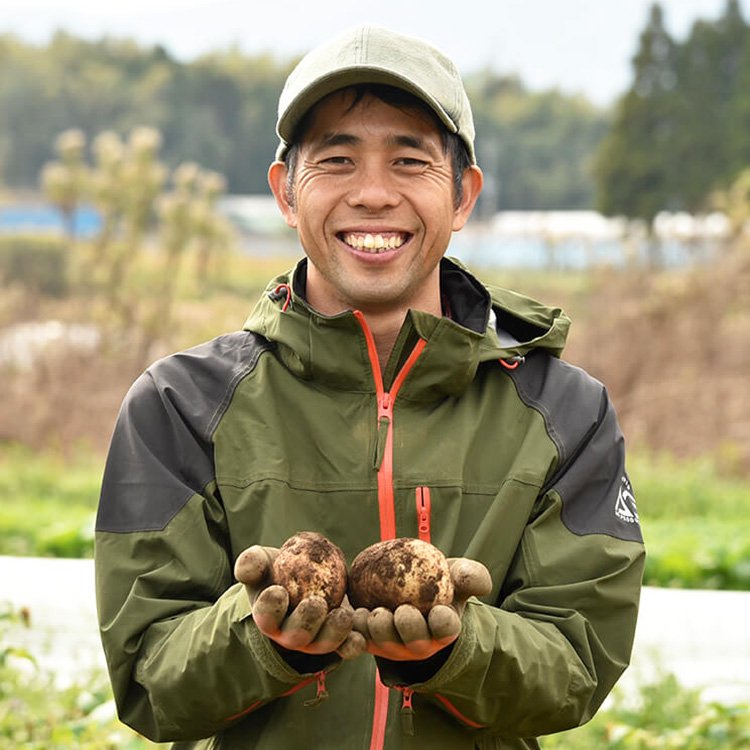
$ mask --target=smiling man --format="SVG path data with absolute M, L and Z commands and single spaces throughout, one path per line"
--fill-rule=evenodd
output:
M 634 497 L 625 469 L 622 435 L 602 384 L 560 359 L 569 322 L 560 310 L 485 284 L 446 256 L 453 233 L 465 226 L 481 190 L 483 177 L 475 159 L 473 114 L 453 63 L 428 43 L 380 28 L 364 26 L 309 52 L 291 74 L 279 101 L 279 147 L 268 181 L 286 222 L 297 230 L 304 257 L 293 270 L 272 281 L 241 330 L 155 363 L 133 386 L 118 417 L 102 488 L 96 543 L 97 594 L 102 635 L 120 718 L 147 736 L 183 748 L 538 748 L 536 737 L 578 725 L 591 718 L 629 662 L 636 620 L 644 554 Z M 341 547 L 349 561 L 373 542 L 407 536 L 431 542 L 448 556 L 455 598 L 424 613 L 411 606 L 352 610 L 347 601 L 330 611 L 321 596 L 306 596 L 292 609 L 287 589 L 273 581 L 272 564 L 283 542 L 300 530 L 319 532 Z

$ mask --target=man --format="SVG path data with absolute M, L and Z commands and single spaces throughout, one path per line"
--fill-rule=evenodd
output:
M 623 456 L 622 437 L 602 385 L 559 359 L 568 326 L 566 316 L 507 290 L 489 289 L 445 255 L 451 236 L 467 222 L 483 183 L 475 158 L 471 110 L 455 66 L 429 44 L 370 26 L 354 30 L 309 53 L 290 76 L 279 102 L 279 156 L 269 169 L 269 183 L 286 222 L 296 229 L 306 257 L 292 272 L 273 281 L 241 331 L 155 363 L 132 387 L 118 419 L 105 474 L 97 524 L 96 567 L 101 630 L 120 717 L 145 735 L 184 748 L 535 748 L 535 737 L 588 721 L 628 663 L 634 633 L 643 561 L 642 541 Z M 328 614 L 316 596 L 288 611 L 288 593 L 270 577 L 270 563 L 282 543 L 299 530 L 318 531 L 340 546 L 348 559 L 379 539 L 414 536 L 432 542 L 454 561 L 457 594 L 447 624 L 409 612 L 410 628 L 389 611 L 353 612 L 345 604 Z M 252 573 L 234 577 L 234 564 L 243 551 Z

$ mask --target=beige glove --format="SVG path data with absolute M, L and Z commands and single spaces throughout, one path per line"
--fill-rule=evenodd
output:
M 487 596 L 492 588 L 491 575 L 482 563 L 464 558 L 449 558 L 448 562 L 454 587 L 454 599 L 451 605 L 435 605 L 425 618 L 415 606 L 404 604 L 400 606 L 393 612 L 381 606 L 371 611 L 364 608 L 357 609 L 354 614 L 354 630 L 365 638 L 367 651 L 375 656 L 395 661 L 411 661 L 427 659 L 456 640 L 461 630 L 461 618 L 469 596 Z
M 308 654 L 317 655 L 336 652 L 344 659 L 352 659 L 364 652 L 366 644 L 363 635 L 352 630 L 354 615 L 353 610 L 346 599 L 340 606 L 329 611 L 325 600 L 318 596 L 306 597 L 289 613 L 289 594 L 283 586 L 274 583 L 272 579 L 273 562 L 279 552 L 279 548 L 254 545 L 244 550 L 237 558 L 234 569 L 235 578 L 244 585 L 251 604 L 253 619 L 260 632 L 283 648 Z

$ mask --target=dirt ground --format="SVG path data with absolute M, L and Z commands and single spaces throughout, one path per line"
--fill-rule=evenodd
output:
M 672 453 L 683 458 L 711 453 L 721 468 L 733 474 L 750 474 L 750 259 L 750 250 L 730 252 L 714 265 L 681 272 L 618 271 L 596 273 L 588 293 L 568 301 L 575 319 L 565 357 L 605 383 L 615 404 L 625 436 L 631 446 Z M 52 351 L 31 370 L 0 368 L 0 441 L 20 442 L 33 448 L 50 447 L 64 450 L 82 443 L 104 453 L 121 400 L 141 367 L 131 359 L 126 342 L 107 351 Z M 543 300 L 567 307 L 566 301 L 542 295 Z M 170 350 L 170 342 L 162 342 L 164 354 Z M 36 315 L 50 315 L 48 306 Z

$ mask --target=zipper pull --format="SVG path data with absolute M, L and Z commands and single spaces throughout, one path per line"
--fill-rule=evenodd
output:
M 416 506 L 417 514 L 418 536 L 421 541 L 431 542 L 430 514 L 431 508 L 430 487 L 416 487 Z
M 384 456 L 388 432 L 391 423 L 392 407 L 392 403 L 390 393 L 386 392 L 381 394 L 378 400 L 378 421 L 375 451 L 373 458 L 373 468 L 379 472 Z
M 385 454 L 385 449 L 388 431 L 390 424 L 390 419 L 386 416 L 381 416 L 378 421 L 375 449 L 373 459 L 373 468 L 377 471 L 379 471 Z
M 321 671 L 316 674 L 317 681 L 316 690 L 316 697 L 313 699 L 306 700 L 303 705 L 307 707 L 314 707 L 328 699 L 328 693 L 325 682 L 325 671 Z
M 412 697 L 414 691 L 409 688 L 399 688 L 402 692 L 402 703 L 400 713 L 402 729 L 403 733 L 409 736 L 414 736 Z

